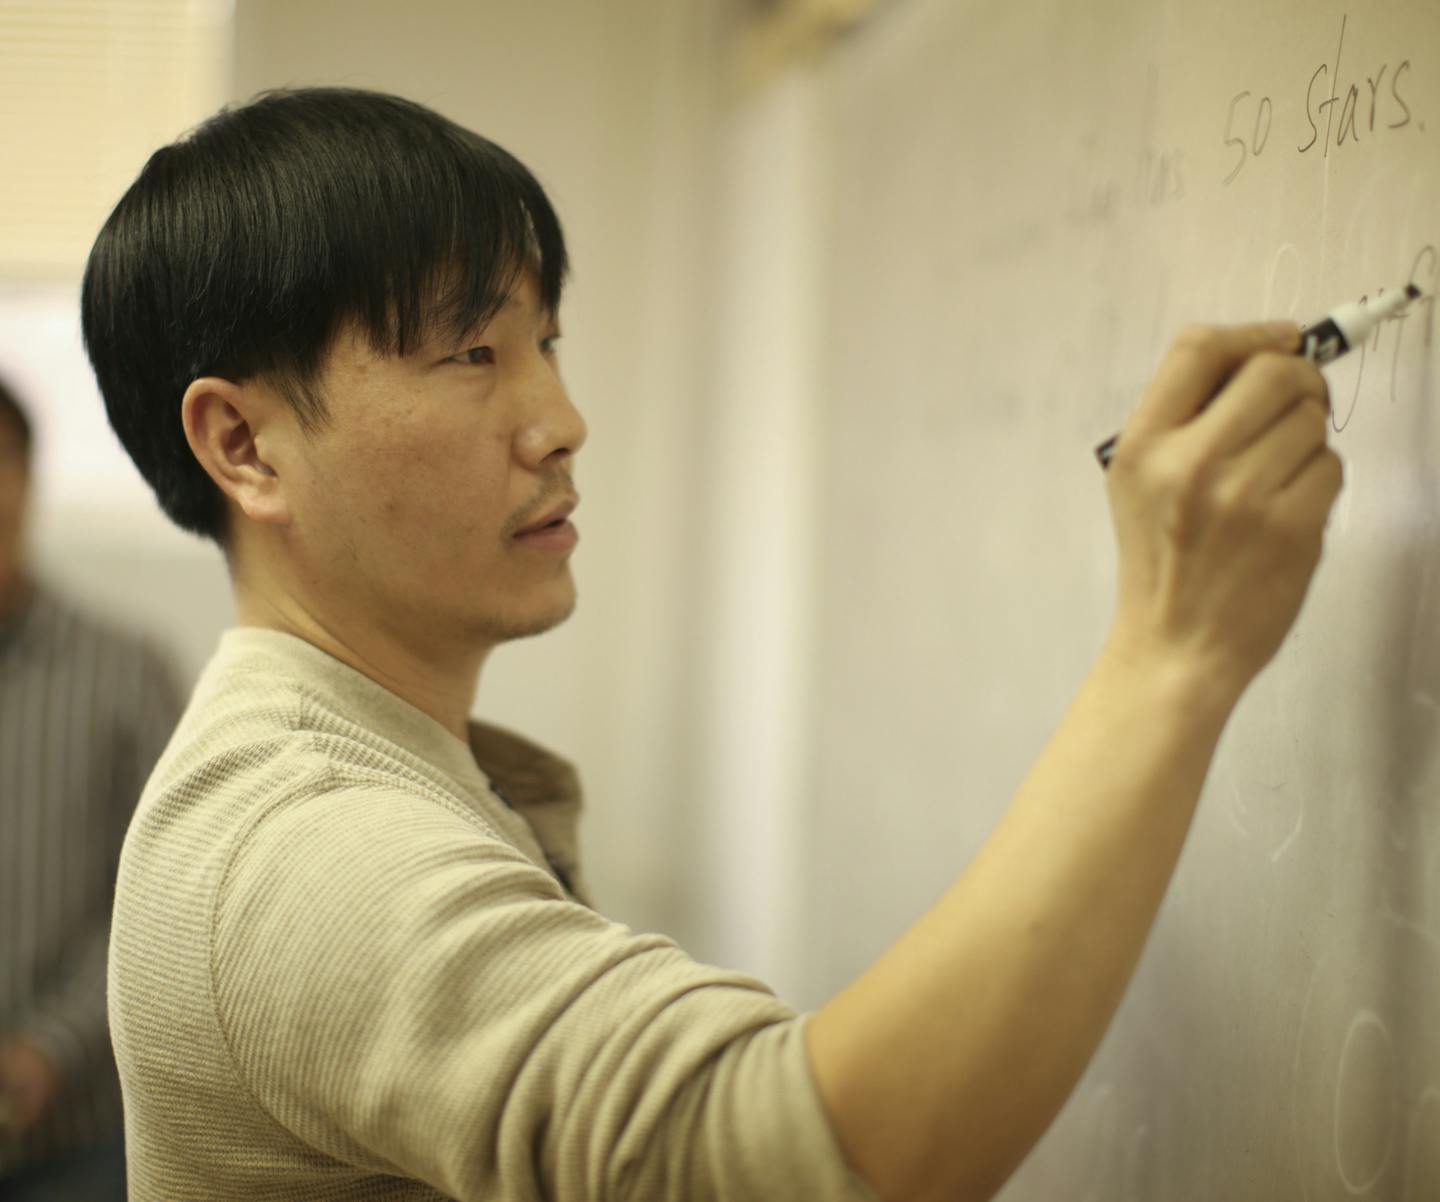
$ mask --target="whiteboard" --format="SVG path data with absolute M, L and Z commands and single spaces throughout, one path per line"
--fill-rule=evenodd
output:
M 1064 710 L 1106 634 L 1114 600 L 1115 555 L 1094 444 L 1121 426 L 1169 339 L 1185 322 L 1317 317 L 1332 306 L 1414 281 L 1430 296 L 1328 372 L 1347 484 L 1307 606 L 1278 658 L 1245 697 L 1223 740 L 1191 836 L 1140 969 L 1100 1053 L 1054 1127 L 1005 1192 L 1007 1202 L 1411 1202 L 1440 1198 L 1440 437 L 1435 289 L 1440 283 L 1440 2 L 1302 4 L 908 0 L 856 34 L 826 69 L 823 85 L 831 206 L 822 216 L 827 280 L 822 339 L 825 406 L 808 768 L 811 844 L 804 870 L 806 979 L 818 1000 L 853 978 L 946 888 L 981 844 Z

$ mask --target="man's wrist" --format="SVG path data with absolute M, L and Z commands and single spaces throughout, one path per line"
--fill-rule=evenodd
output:
M 1136 640 L 1116 631 L 1107 640 L 1096 663 L 1094 675 L 1103 689 L 1155 713 L 1156 718 L 1166 714 L 1198 729 L 1212 729 L 1217 738 L 1249 683 L 1249 677 L 1203 658 Z

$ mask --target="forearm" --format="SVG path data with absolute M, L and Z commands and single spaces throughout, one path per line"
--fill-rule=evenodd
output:
M 1133 663 L 1106 652 L 992 836 L 956 885 L 865 974 L 816 1013 L 808 1029 L 812 1068 L 839 1141 L 855 1167 L 887 1201 L 989 1199 L 1039 1138 L 1084 1070 L 1124 993 L 1171 875 L 1234 694 L 1180 671 Z
M 1339 461 L 1326 446 L 1328 392 L 1315 366 L 1296 357 L 1298 328 L 1282 322 L 1274 326 L 1193 327 L 1176 339 L 1133 415 L 1106 479 L 1120 556 L 1115 636 L 992 838 L 956 884 L 878 963 L 816 1014 L 807 1031 L 812 1070 L 839 1142 L 855 1168 L 890 1202 L 989 1199 L 1047 1127 L 1097 1047 L 1132 974 L 1180 851 L 1220 732 L 1242 689 L 1276 651 L 1299 610 L 1320 556 L 1324 525 L 1343 482 Z

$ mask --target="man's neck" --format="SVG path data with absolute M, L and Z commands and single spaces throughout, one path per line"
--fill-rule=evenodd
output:
M 272 629 L 299 637 L 364 675 L 436 720 L 463 742 L 468 742 L 469 715 L 487 648 L 447 654 L 437 650 L 425 651 L 401 642 L 373 624 L 326 613 L 322 615 L 290 595 L 272 594 L 246 586 L 238 579 L 233 582 L 237 625 Z

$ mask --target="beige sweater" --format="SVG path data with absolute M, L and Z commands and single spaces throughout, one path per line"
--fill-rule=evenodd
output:
M 614 1200 L 871 1199 L 838 1154 L 810 1078 L 799 1017 L 754 979 L 694 963 L 664 937 L 637 934 L 594 913 L 576 874 L 577 783 L 569 766 L 519 738 L 476 724 L 469 747 L 409 704 L 300 639 L 267 630 L 228 631 L 146 791 L 125 842 L 112 933 L 109 988 L 112 1032 L 123 1084 L 132 1202 L 420 1199 L 592 1202 Z M 576 890 L 568 894 L 547 861 L 547 854 Z

